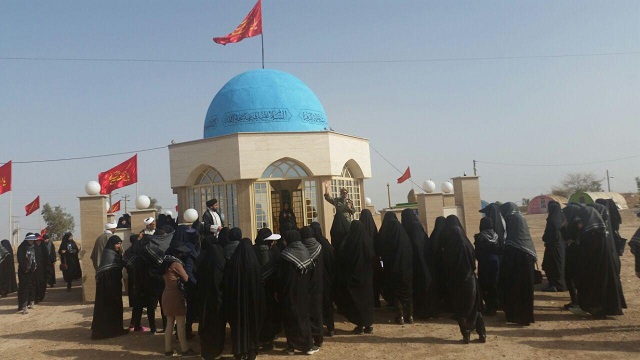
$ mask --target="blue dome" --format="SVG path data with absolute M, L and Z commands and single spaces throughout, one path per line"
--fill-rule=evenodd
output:
M 226 83 L 213 99 L 206 114 L 204 129 L 204 138 L 208 138 L 242 132 L 291 132 L 324 131 L 330 129 L 324 109 L 316 95 L 300 80 L 291 74 L 275 70 L 258 69 L 239 74 Z

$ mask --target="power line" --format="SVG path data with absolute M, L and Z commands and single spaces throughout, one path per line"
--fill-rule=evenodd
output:
M 404 174 L 404 172 L 399 169 L 385 157 L 376 149 L 371 145 L 370 144 L 371 149 L 372 149 L 383 159 L 397 171 L 401 174 Z M 408 180 L 420 189 L 426 192 L 421 186 L 417 184 L 410 178 Z
M 78 157 L 63 158 L 55 159 L 38 160 L 22 161 L 14 161 L 11 163 L 18 164 L 42 163 L 51 162 L 55 162 L 76 160 L 96 158 L 107 157 L 119 155 L 130 154 L 142 152 L 152 151 L 166 148 L 168 146 L 162 146 L 160 147 L 150 148 L 139 150 L 115 153 L 95 155 Z
M 272 64 L 375 64 L 398 63 L 417 63 L 440 62 L 469 61 L 508 60 L 544 59 L 567 58 L 590 57 L 637 55 L 640 55 L 640 51 L 630 51 L 628 52 L 584 53 L 576 54 L 560 54 L 540 55 L 518 56 L 504 56 L 470 57 L 434 58 L 418 59 L 398 59 L 376 60 L 357 60 L 315 61 L 265 61 L 265 63 Z M 224 64 L 261 64 L 261 61 L 210 60 L 184 59 L 156 59 L 114 58 L 80 58 L 58 57 L 0 57 L 0 60 L 9 61 L 59 61 L 70 62 L 116 62 L 161 63 L 201 63 Z
M 486 161 L 476 160 L 477 163 L 508 166 L 534 167 L 552 167 L 575 166 L 588 165 L 606 163 L 625 160 L 636 158 L 640 157 L 640 153 L 639 155 L 635 155 L 621 158 L 589 162 L 579 163 L 554 164 L 532 164 L 512 163 L 490 162 Z

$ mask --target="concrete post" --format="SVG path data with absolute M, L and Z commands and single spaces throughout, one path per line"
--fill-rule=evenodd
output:
M 135 210 L 131 210 L 131 233 L 137 234 L 141 231 L 145 229 L 146 225 L 144 223 L 144 218 L 151 217 L 156 218 L 156 213 L 157 211 L 154 207 L 153 209 Z
M 106 203 L 107 195 L 98 195 L 96 196 L 83 196 L 79 197 L 80 207 L 81 247 L 82 247 L 80 260 L 83 275 L 82 280 L 82 300 L 85 302 L 93 302 L 95 299 L 96 286 L 95 279 L 95 270 L 90 256 L 92 252 L 96 240 L 104 231 L 107 222 Z
M 420 222 L 421 222 L 428 234 L 430 234 L 433 230 L 436 218 L 444 215 L 443 208 L 443 193 L 427 193 L 425 194 L 417 194 L 418 200 L 418 209 Z
M 448 193 L 450 194 L 444 194 L 442 195 L 443 201 L 443 206 L 446 207 L 456 207 L 455 194 L 456 193 L 452 194 Z
M 479 211 L 481 207 L 481 200 L 479 184 L 479 177 L 475 176 L 464 176 L 453 178 L 453 181 L 455 200 L 456 205 L 462 209 L 462 216 L 460 220 L 465 227 L 465 230 L 469 239 L 472 239 L 475 232 L 477 231 L 481 217 L 481 215 Z

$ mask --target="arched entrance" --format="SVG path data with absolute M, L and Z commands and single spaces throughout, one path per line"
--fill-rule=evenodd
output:
M 258 228 L 269 227 L 276 233 L 280 233 L 279 215 L 285 203 L 289 205 L 295 214 L 297 226 L 302 227 L 318 220 L 318 201 L 317 182 L 312 173 L 301 164 L 291 159 L 280 159 L 267 167 L 260 178 L 254 184 L 255 223 Z

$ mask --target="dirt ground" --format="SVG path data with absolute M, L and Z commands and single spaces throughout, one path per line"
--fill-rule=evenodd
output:
M 569 301 L 569 293 L 535 293 L 535 323 L 528 327 L 504 324 L 504 314 L 499 311 L 498 316 L 486 318 L 488 337 L 487 344 L 478 344 L 476 335 L 472 336 L 472 344 L 463 345 L 457 324 L 446 317 L 424 322 L 401 326 L 392 323 L 393 313 L 385 309 L 375 309 L 374 335 L 352 335 L 348 332 L 354 327 L 339 316 L 336 317 L 336 337 L 326 339 L 321 351 L 312 357 L 327 359 L 418 359 L 426 358 L 491 359 L 562 359 L 569 358 L 592 359 L 623 359 L 640 358 L 640 301 L 637 296 L 640 292 L 640 280 L 635 276 L 633 257 L 627 248 L 622 259 L 622 281 L 628 307 L 624 315 L 603 320 L 593 320 L 560 310 L 561 306 Z M 0 300 L 0 358 L 5 359 L 125 359 L 162 358 L 164 336 L 145 333 L 133 333 L 109 340 L 91 341 L 90 333 L 93 305 L 81 303 L 80 287 L 76 286 L 68 294 L 58 272 L 58 285 L 48 290 L 46 299 L 27 315 L 17 314 L 16 294 Z M 546 215 L 526 215 L 541 260 L 544 249 L 541 239 Z M 622 211 L 623 219 L 622 236 L 629 239 L 640 224 L 632 210 Z M 264 359 L 282 359 L 290 357 L 282 354 L 283 338 L 276 342 L 276 350 L 258 356 Z M 197 337 L 189 343 L 195 351 L 199 351 L 199 342 Z M 131 309 L 125 308 L 125 326 L 129 323 Z M 231 358 L 230 345 L 227 340 L 224 357 Z M 174 349 L 179 349 L 178 343 L 174 340 Z

